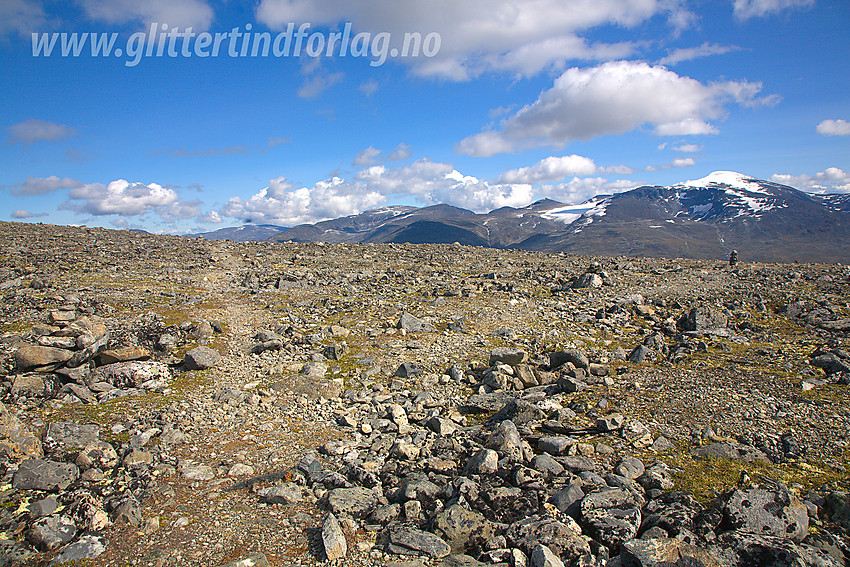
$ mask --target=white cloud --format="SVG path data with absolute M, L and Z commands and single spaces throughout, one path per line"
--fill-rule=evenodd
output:
M 720 55 L 740 50 L 742 48 L 735 46 L 726 46 L 705 42 L 698 47 L 677 49 L 672 51 L 658 62 L 662 65 L 675 65 L 681 62 L 716 55 Z
M 29 177 L 22 183 L 13 187 L 11 193 L 17 195 L 40 195 L 63 189 L 72 189 L 84 186 L 83 182 L 68 178 L 60 178 L 56 176 L 50 176 L 46 178 L 39 178 Z
M 816 128 L 817 133 L 824 135 L 839 136 L 845 136 L 850 135 L 850 122 L 841 119 L 835 120 L 825 120 L 818 124 Z
M 411 146 L 407 145 L 409 144 L 400 143 L 395 149 L 386 156 L 386 161 L 400 161 L 408 159 L 412 156 Z
M 850 193 L 850 174 L 837 167 L 831 167 L 822 172 L 818 172 L 813 176 L 806 174 L 799 175 L 781 174 L 775 174 L 771 176 L 771 181 L 792 187 L 804 191 L 814 193 Z
M 212 8 L 203 0 L 82 0 L 83 7 L 89 18 L 115 24 L 122 24 L 130 22 L 139 22 L 145 25 L 155 23 L 182 28 L 193 27 L 195 32 L 208 30 L 214 16 Z
M 198 222 L 206 224 L 219 224 L 223 222 L 222 218 L 218 212 L 213 210 L 206 213 L 198 217 Z
M 731 101 L 744 105 L 767 104 L 769 100 L 755 98 L 762 86 L 756 83 L 730 81 L 706 85 L 694 79 L 679 75 L 661 66 L 651 66 L 643 62 L 615 61 L 591 68 L 571 68 L 556 79 L 552 88 L 542 93 L 538 99 L 500 122 L 498 129 L 488 130 L 462 140 L 455 149 L 459 152 L 475 156 L 486 156 L 531 147 L 546 145 L 560 147 L 571 141 L 589 139 L 606 134 L 622 134 L 647 124 L 653 126 L 656 135 L 691 135 L 717 133 L 717 129 L 708 120 L 723 118 L 725 104 Z
M 378 162 L 378 158 L 382 152 L 372 146 L 370 146 L 357 153 L 351 165 L 360 166 L 372 165 Z
M 424 205 L 443 203 L 482 212 L 505 206 L 523 207 L 532 201 L 532 186 L 525 184 L 494 184 L 460 173 L 451 164 L 422 159 L 401 167 L 389 168 L 384 165 L 373 165 L 360 170 L 349 179 L 337 177 L 315 183 L 312 187 L 295 187 L 283 177 L 271 180 L 268 186 L 246 200 L 234 197 L 219 211 L 220 215 L 252 222 L 265 222 L 289 226 L 320 221 L 358 213 L 388 202 L 389 197 L 412 197 Z
M 702 151 L 703 147 L 699 145 L 695 144 L 680 144 L 672 149 L 679 152 L 688 153 L 694 153 Z
M 376 80 L 372 79 L 368 79 L 359 85 L 358 89 L 362 94 L 368 98 L 375 94 L 379 88 L 379 84 Z
M 677 168 L 693 167 L 696 163 L 693 158 L 680 158 L 674 158 L 670 163 L 659 165 L 651 165 L 644 168 L 645 171 L 660 171 Z
M 47 213 L 33 213 L 29 211 L 25 210 L 19 210 L 12 211 L 11 217 L 17 219 L 24 219 L 49 216 Z
M 509 170 L 499 175 L 497 181 L 501 183 L 511 183 L 536 184 L 560 180 L 568 176 L 584 176 L 591 175 L 597 172 L 597 167 L 593 160 L 586 157 L 573 154 L 559 157 L 553 156 L 542 159 L 536 165 Z
M 57 140 L 69 137 L 75 134 L 75 130 L 65 125 L 50 122 L 36 119 L 30 119 L 23 122 L 15 124 L 7 128 L 9 135 L 9 141 L 12 143 L 20 142 L 29 144 L 39 141 L 50 141 Z
M 581 36 L 584 32 L 606 26 L 632 27 L 666 12 L 676 28 L 689 25 L 689 20 L 679 1 L 637 0 L 579 0 L 568 2 L 561 0 L 490 0 L 486 2 L 457 2 L 453 0 L 406 0 L 402 3 L 379 0 L 262 0 L 257 9 L 257 19 L 275 29 L 282 29 L 290 22 L 309 22 L 315 26 L 333 26 L 343 22 L 351 22 L 355 31 L 379 32 L 389 31 L 400 49 L 405 33 L 420 33 L 423 38 L 434 31 L 440 35 L 440 49 L 436 56 L 398 59 L 414 66 L 418 74 L 464 80 L 489 71 L 505 71 L 527 76 L 548 68 L 561 69 L 572 60 L 600 60 L 630 56 L 635 48 L 630 44 L 595 44 Z
M 794 9 L 813 7 L 815 0 L 734 0 L 734 15 L 741 20 L 745 20 L 754 17 L 763 17 L 771 13 Z
M 307 99 L 316 98 L 327 89 L 340 82 L 345 75 L 341 72 L 334 73 L 319 73 L 312 75 L 307 78 L 302 86 L 298 89 L 297 94 L 300 98 Z
M 627 180 L 612 180 L 602 177 L 587 177 L 583 178 L 575 177 L 568 182 L 552 185 L 543 185 L 538 190 L 538 194 L 542 197 L 547 197 L 568 204 L 575 204 L 584 202 L 600 194 L 612 194 L 627 191 L 642 185 L 644 183 Z
M 41 4 L 37 2 L 26 0 L 3 0 L 0 4 L 0 36 L 12 32 L 16 32 L 24 36 L 28 37 L 30 33 L 39 31 L 39 28 L 45 24 L 45 16 Z
M 162 208 L 178 203 L 179 199 L 177 193 L 171 189 L 167 189 L 157 184 L 130 183 L 123 179 L 119 179 L 106 185 L 99 183 L 88 184 L 71 190 L 68 195 L 69 199 L 59 207 L 99 216 L 114 214 L 129 216 L 141 215 L 156 210 L 163 213 Z

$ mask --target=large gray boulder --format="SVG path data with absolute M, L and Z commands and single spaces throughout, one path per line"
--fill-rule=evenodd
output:
M 807 507 L 787 490 L 748 489 L 750 490 L 735 490 L 725 499 L 723 511 L 727 521 L 734 529 L 755 534 L 779 536 L 799 542 L 807 535 L 809 524 Z

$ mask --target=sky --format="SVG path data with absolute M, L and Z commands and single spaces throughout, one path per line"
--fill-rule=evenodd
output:
M 644 185 L 670 185 L 723 169 L 817 193 L 850 193 L 850 2 L 815 0 L 359 0 L 1 0 L 0 19 L 0 219 L 185 233 L 256 223 L 295 226 L 396 204 L 423 206 L 444 203 L 483 213 L 504 206 L 522 207 L 545 197 L 570 204 Z

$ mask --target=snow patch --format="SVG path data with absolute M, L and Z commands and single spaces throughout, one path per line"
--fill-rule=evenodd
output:
M 600 217 L 606 215 L 606 209 L 611 199 L 606 198 L 600 200 L 594 199 L 580 204 L 570 205 L 547 210 L 541 213 L 542 217 L 552 220 L 557 220 L 566 224 L 570 224 L 582 218 L 585 218 L 592 223 L 593 217 Z

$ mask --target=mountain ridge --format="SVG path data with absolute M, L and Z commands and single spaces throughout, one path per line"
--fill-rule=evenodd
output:
M 788 186 L 729 171 L 716 171 L 705 177 L 668 186 L 643 186 L 611 195 L 598 195 L 582 203 L 569 205 L 545 198 L 524 207 L 503 207 L 481 214 L 445 204 L 424 207 L 388 206 L 345 217 L 276 231 L 269 235 L 269 241 L 348 243 L 437 243 L 458 242 L 465 245 L 585 254 L 669 257 L 722 258 L 735 248 L 742 259 L 776 262 L 810 261 L 841 262 L 850 257 L 850 195 L 813 195 Z

